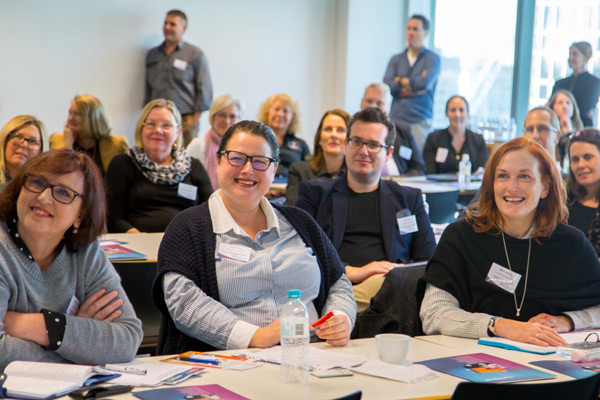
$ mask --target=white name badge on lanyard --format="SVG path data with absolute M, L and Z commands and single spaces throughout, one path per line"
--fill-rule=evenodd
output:
M 400 157 L 401 157 L 406 160 L 410 160 L 412 155 L 413 150 L 411 148 L 404 146 L 400 146 L 399 153 Z
M 514 293 L 522 275 L 512 271 L 498 264 L 493 263 L 490 269 L 486 278 L 486 281 L 497 286 L 506 291 L 510 293 Z
M 443 163 L 446 161 L 448 154 L 449 150 L 446 148 L 439 147 L 437 150 L 435 158 L 435 161 L 439 163 Z
M 218 256 L 244 262 L 248 262 L 250 258 L 251 251 L 250 247 L 239 245 L 234 245 L 223 243 L 219 244 Z
M 418 226 L 415 215 L 411 215 L 405 217 L 397 218 L 397 221 L 399 229 L 401 235 L 417 232 L 418 230 Z
M 185 71 L 187 68 L 188 62 L 185 61 L 180 59 L 175 59 L 173 63 L 173 67 L 182 71 Z
M 196 201 L 197 197 L 197 190 L 198 190 L 197 186 L 181 182 L 178 186 L 178 194 L 177 192 L 178 197 L 186 198 L 187 199 L 194 201 Z

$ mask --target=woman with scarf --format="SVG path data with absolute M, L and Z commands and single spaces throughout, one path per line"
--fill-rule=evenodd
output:
M 189 156 L 186 150 L 181 147 L 181 115 L 174 103 L 170 100 L 156 99 L 147 104 L 144 108 L 136 127 L 135 136 L 136 146 L 128 150 L 126 154 L 116 156 L 111 163 L 106 175 L 108 198 L 108 232 L 125 233 L 148 232 L 163 232 L 173 217 L 179 212 L 189 207 L 200 204 L 208 199 L 212 191 L 210 180 L 200 161 Z

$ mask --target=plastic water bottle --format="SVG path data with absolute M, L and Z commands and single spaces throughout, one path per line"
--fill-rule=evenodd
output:
M 459 164 L 459 169 L 458 180 L 459 186 L 464 187 L 462 186 L 468 185 L 471 181 L 471 165 L 470 158 L 469 154 L 463 154 L 461 162 Z
M 289 290 L 288 293 L 289 302 L 283 307 L 281 317 L 281 371 L 280 373 L 282 381 L 290 383 L 305 383 L 308 378 L 308 348 L 310 340 L 309 327 L 309 318 L 307 308 L 301 300 L 301 290 Z

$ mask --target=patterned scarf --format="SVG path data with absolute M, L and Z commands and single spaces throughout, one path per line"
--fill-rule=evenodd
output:
M 158 164 L 150 160 L 141 148 L 136 146 L 127 150 L 127 154 L 142 173 L 146 179 L 156 184 L 165 184 L 172 185 L 181 182 L 191 171 L 191 158 L 188 154 L 185 148 L 174 150 L 172 154 L 173 160 L 171 164 L 167 166 Z

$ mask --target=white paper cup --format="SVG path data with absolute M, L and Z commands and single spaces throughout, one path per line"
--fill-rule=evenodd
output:
M 379 334 L 375 335 L 379 359 L 383 362 L 402 365 L 405 361 L 408 353 L 411 336 L 400 334 Z

